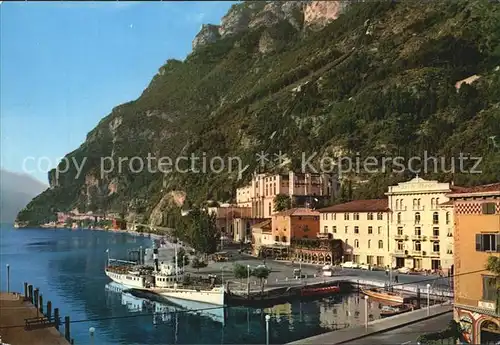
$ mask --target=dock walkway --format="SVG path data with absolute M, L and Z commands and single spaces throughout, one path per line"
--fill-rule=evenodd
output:
M 359 326 L 348 328 L 326 333 L 292 342 L 287 344 L 315 345 L 318 344 L 341 344 L 358 340 L 373 335 L 399 328 L 411 324 L 446 314 L 452 311 L 452 304 L 444 304 L 429 307 L 429 316 L 428 314 L 427 308 L 424 308 L 402 314 L 397 316 L 376 320 L 368 323 L 368 327 L 363 326 Z
M 0 330 L 1 342 L 8 344 L 19 345 L 44 345 L 48 344 L 55 345 L 69 345 L 69 343 L 64 337 L 55 327 L 51 327 L 33 330 L 25 330 L 24 326 L 26 318 L 33 318 L 39 316 L 34 305 L 28 301 L 24 301 L 23 295 L 12 293 L 0 292 Z

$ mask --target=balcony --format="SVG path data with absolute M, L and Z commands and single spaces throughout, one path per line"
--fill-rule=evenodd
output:
M 437 251 L 431 251 L 429 256 L 434 257 L 438 257 L 440 256 L 440 252 L 439 251 L 435 252 Z
M 412 255 L 416 255 L 421 256 L 422 254 L 422 250 L 414 250 L 416 249 L 412 250 Z
M 399 240 L 404 240 L 407 236 L 403 234 L 395 234 L 394 237 L 394 239 Z
M 412 240 L 423 240 L 423 237 L 425 236 L 419 235 L 412 235 Z
M 407 255 L 408 253 L 408 251 L 396 249 L 395 249 L 393 254 L 392 252 L 392 256 L 401 257 L 403 257 Z
M 424 208 L 426 207 L 422 206 L 418 206 L 414 205 L 412 208 L 413 211 L 424 211 Z
M 431 235 L 430 238 L 431 241 L 439 241 L 439 235 Z

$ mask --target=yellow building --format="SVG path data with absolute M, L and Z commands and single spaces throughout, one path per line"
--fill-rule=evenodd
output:
M 463 336 L 468 343 L 479 344 L 497 344 L 500 340 L 500 313 L 497 305 L 498 295 L 494 282 L 495 276 L 493 272 L 486 271 L 485 267 L 488 257 L 493 256 L 500 257 L 500 183 L 461 189 L 447 195 L 453 200 L 455 219 L 455 234 L 454 253 L 455 257 L 454 282 L 454 318 L 461 326 L 464 331 Z
M 384 267 L 389 264 L 389 235 L 390 213 L 388 207 L 388 203 L 386 199 L 373 199 L 371 200 L 358 200 L 342 204 L 332 206 L 318 210 L 320 213 L 320 231 L 323 233 L 329 233 L 333 234 L 333 238 L 342 240 L 344 245 L 344 262 L 351 261 L 361 264 Z
M 316 197 L 327 197 L 332 193 L 330 179 L 329 175 L 321 174 L 297 174 L 292 171 L 287 174 L 273 174 L 275 175 L 259 174 L 254 176 L 248 185 L 237 189 L 236 201 L 238 206 L 243 207 L 251 207 L 252 211 L 252 217 L 257 218 L 270 218 L 274 213 L 274 198 L 280 194 L 292 197 L 298 197 L 310 202 Z
M 389 205 L 391 210 L 390 231 L 390 244 L 389 249 L 392 256 L 391 263 L 392 267 L 406 267 L 418 270 L 449 270 L 453 264 L 453 215 L 447 194 L 456 188 L 447 183 L 422 179 L 417 177 L 407 182 L 401 183 L 395 186 L 390 186 L 387 193 Z

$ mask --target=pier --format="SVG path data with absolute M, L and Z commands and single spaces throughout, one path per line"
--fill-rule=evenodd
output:
M 24 285 L 24 294 L 9 291 L 5 292 L 0 292 L 0 343 L 18 345 L 42 345 L 46 344 L 65 345 L 73 344 L 74 342 L 70 335 L 70 317 L 66 316 L 62 324 L 58 308 L 53 308 L 52 303 L 49 299 L 44 305 L 44 299 L 38 288 L 25 282 Z M 64 336 L 60 331 L 64 327 Z

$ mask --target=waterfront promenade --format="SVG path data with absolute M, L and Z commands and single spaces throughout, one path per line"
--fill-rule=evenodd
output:
M 1 340 L 3 343 L 15 345 L 44 345 L 48 344 L 55 345 L 69 345 L 69 343 L 59 331 L 54 327 L 30 330 L 25 330 L 24 326 L 26 318 L 33 318 L 38 316 L 37 310 L 33 304 L 24 300 L 22 295 L 12 293 L 0 292 L 0 330 Z
M 357 344 L 367 338 L 420 322 L 445 315 L 448 315 L 451 320 L 452 304 L 444 304 L 429 307 L 429 311 L 425 308 L 405 313 L 397 316 L 376 320 L 368 323 L 368 327 L 362 326 L 347 328 L 314 336 L 309 338 L 303 339 L 289 343 L 295 345 L 344 344 L 350 343 Z M 428 331 L 421 328 L 421 335 Z M 395 343 L 391 341 L 386 343 Z

